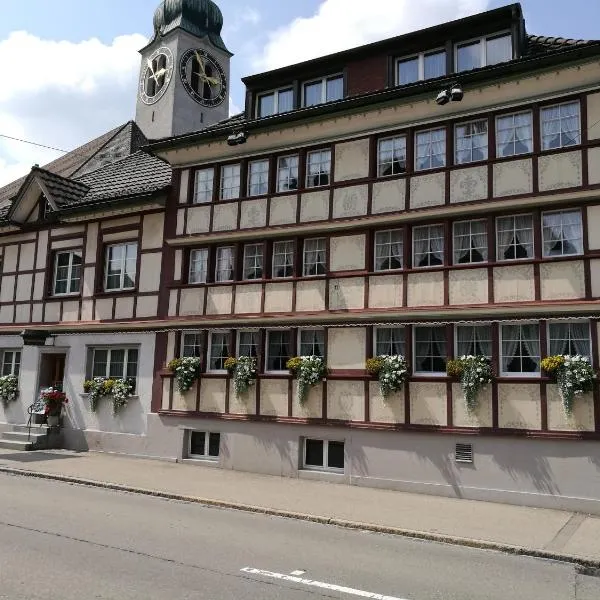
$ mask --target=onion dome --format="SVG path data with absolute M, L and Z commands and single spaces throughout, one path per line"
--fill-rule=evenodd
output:
M 193 35 L 199 37 L 208 36 L 214 46 L 229 53 L 221 36 L 221 32 L 223 25 L 223 15 L 218 6 L 211 0 L 162 0 L 154 15 L 154 34 L 153 41 L 175 29 L 180 28 Z

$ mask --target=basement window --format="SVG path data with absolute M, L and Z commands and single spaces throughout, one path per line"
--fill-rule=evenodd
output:
M 303 465 L 305 469 L 310 470 L 341 472 L 344 470 L 344 441 L 336 441 L 312 439 L 306 438 L 304 441 L 304 456 Z
M 220 449 L 220 433 L 216 432 L 190 431 L 188 456 L 191 458 L 197 458 L 215 460 L 219 457 Z

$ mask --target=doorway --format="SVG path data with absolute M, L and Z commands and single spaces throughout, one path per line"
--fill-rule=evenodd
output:
M 42 353 L 41 355 L 38 384 L 38 390 L 51 387 L 59 391 L 63 391 L 65 366 L 66 358 L 66 353 Z

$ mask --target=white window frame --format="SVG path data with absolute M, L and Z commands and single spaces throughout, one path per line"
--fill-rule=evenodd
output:
M 111 359 L 113 351 L 125 351 L 124 357 L 123 368 L 121 378 L 131 379 L 135 381 L 136 388 L 139 374 L 141 354 L 139 346 L 120 346 L 116 345 L 112 346 L 98 346 L 90 346 L 89 349 L 91 351 L 90 374 L 89 380 L 95 377 L 100 377 L 111 378 L 110 372 L 112 363 Z M 107 351 L 106 371 L 104 375 L 94 375 L 95 355 L 97 351 Z M 129 362 L 129 352 L 133 350 L 137 351 L 136 372 L 135 376 L 131 376 L 127 375 L 127 369 Z
M 190 430 L 188 438 L 188 457 L 196 460 L 200 460 L 214 462 L 218 461 L 220 456 L 221 436 L 221 432 L 211 431 L 206 431 Z M 205 437 L 204 442 L 204 454 L 193 454 L 191 450 L 192 444 L 192 433 L 203 433 Z M 217 456 L 209 455 L 210 441 L 210 434 L 215 435 L 219 435 L 219 452 Z
M 495 119 L 495 135 L 496 145 L 495 150 L 497 158 L 507 158 L 517 156 L 524 156 L 533 152 L 533 114 L 531 110 L 525 110 L 505 114 L 497 115 Z M 498 127 L 499 121 L 509 117 L 513 117 L 513 132 L 516 127 L 514 124 L 514 117 L 526 114 L 529 115 L 529 122 L 530 136 L 528 139 L 530 148 L 523 152 L 515 152 L 511 154 L 503 154 L 499 152 L 501 142 L 499 142 Z M 514 149 L 515 149 L 515 145 L 514 134 L 512 143 Z
M 345 80 L 344 82 L 344 74 L 342 72 L 312 79 L 303 82 L 301 88 L 301 107 L 306 107 L 305 100 L 305 92 L 306 86 L 312 85 L 316 83 L 321 83 L 321 102 L 310 106 L 317 106 L 329 102 L 327 99 L 327 82 L 336 79 L 341 78 L 342 82 L 342 100 L 345 96 L 344 91 Z M 331 100 L 331 102 L 340 100 Z
M 81 287 L 83 271 L 83 249 L 77 248 L 79 249 L 60 250 L 55 253 L 54 261 L 53 282 L 52 291 L 53 289 L 53 296 L 68 296 L 79 295 L 81 292 Z M 67 290 L 70 290 L 73 277 L 73 257 L 78 254 L 81 261 L 79 265 L 79 289 L 73 292 L 69 291 L 65 292 L 56 292 L 58 268 L 58 257 L 62 254 L 69 254 L 69 262 L 67 266 Z
M 192 204 L 203 204 L 212 202 L 214 194 L 214 167 L 196 169 L 194 179 L 194 191 L 192 200 Z M 210 173 L 208 180 L 210 183 L 210 189 L 202 190 L 200 193 L 198 185 L 201 173 Z M 203 197 L 199 199 L 201 195 Z
M 261 159 L 259 160 L 249 161 L 247 169 L 248 171 L 247 193 L 248 197 L 255 197 L 267 195 L 269 191 L 269 171 L 270 164 L 268 159 Z M 252 171 L 253 166 L 259 165 L 266 166 L 266 169 L 262 169 L 254 173 Z M 257 192 L 253 191 L 253 187 L 260 187 Z M 253 182 L 253 177 L 258 177 L 258 182 Z M 266 174 L 266 181 L 263 181 L 263 175 Z M 264 185 L 264 192 L 262 190 Z
M 461 322 L 455 324 L 453 328 L 454 345 L 454 349 L 455 357 L 458 358 L 462 355 L 458 351 L 458 329 L 461 327 L 477 328 L 478 327 L 490 327 L 490 333 L 489 342 L 490 353 L 488 357 L 492 361 L 494 349 L 492 329 L 492 324 L 485 322 Z
M 278 157 L 277 164 L 277 181 L 276 188 L 278 193 L 283 193 L 298 190 L 300 184 L 299 177 L 299 165 L 300 163 L 298 154 L 287 155 Z M 289 182 L 293 179 L 290 175 L 292 169 L 289 167 L 283 167 L 283 169 L 287 171 L 287 175 L 285 179 L 287 181 L 288 189 L 281 189 L 280 184 L 281 182 L 280 173 L 282 169 L 281 165 L 281 161 L 287 159 L 287 160 L 296 158 L 296 164 L 295 168 L 296 172 L 296 188 L 289 188 Z
M 272 251 L 272 263 L 271 267 L 272 267 L 271 275 L 273 279 L 288 279 L 294 276 L 294 266 L 296 250 L 296 245 L 294 240 L 278 240 L 273 242 Z M 276 253 L 275 249 L 277 244 L 291 244 L 292 248 L 291 257 L 292 258 L 291 265 L 291 272 L 289 275 L 281 276 L 276 274 L 275 255 L 287 257 L 290 254 L 287 251 L 283 253 Z
M 198 249 L 193 249 L 190 251 L 188 273 L 188 284 L 193 285 L 204 284 L 207 282 L 209 262 L 208 263 L 209 252 L 207 248 L 202 248 Z M 198 273 L 204 273 L 204 278 L 200 280 L 196 281 L 193 280 L 192 275 L 196 271 L 193 271 L 193 266 L 199 262 L 198 260 L 194 260 L 194 256 L 197 252 L 203 255 L 204 269 Z
M 219 283 L 230 282 L 234 281 L 235 277 L 236 263 L 236 246 L 219 246 L 216 248 L 215 261 L 215 283 Z M 219 256 L 220 252 L 225 249 L 231 250 L 232 261 L 231 268 L 231 279 L 220 279 L 218 274 L 222 271 L 219 268 Z
M 119 243 L 107 245 L 105 250 L 104 281 L 104 292 L 115 292 L 127 290 L 134 290 L 136 287 L 138 250 L 138 242 L 122 242 Z M 120 283 L 119 287 L 108 288 L 109 266 L 109 258 L 110 250 L 117 247 L 124 247 L 124 253 L 121 262 Z M 133 273 L 127 273 L 132 279 L 134 283 L 130 286 L 125 287 L 124 282 L 126 273 L 127 257 L 128 250 L 131 246 L 135 248 L 135 265 Z
M 22 359 L 21 348 L 4 348 L 1 352 L 1 357 L 2 361 L 0 364 L 0 376 L 10 375 L 14 375 L 18 378 L 20 374 L 21 360 Z M 12 358 L 10 362 L 10 373 L 4 373 L 5 359 L 6 353 L 12 353 Z M 18 373 L 14 373 L 17 366 Z M 19 359 L 16 361 L 17 355 Z
M 538 321 L 519 321 L 517 322 L 503 322 L 499 324 L 499 345 L 498 352 L 500 376 L 503 377 L 528 378 L 541 378 L 541 360 L 543 353 L 541 343 L 541 327 Z M 540 362 L 537 372 L 512 372 L 504 371 L 503 368 L 504 358 L 502 350 L 503 338 L 503 326 L 522 326 L 524 325 L 536 325 L 538 328 L 538 346 L 540 354 Z
M 345 462 L 346 453 L 345 440 L 328 440 L 310 437 L 305 437 L 302 441 L 302 469 L 306 470 L 324 472 L 330 472 L 343 474 L 345 472 L 345 468 L 346 460 Z M 323 466 L 313 465 L 308 465 L 306 460 L 307 450 L 307 440 L 319 441 L 323 442 Z M 344 467 L 342 468 L 328 466 L 329 456 L 329 442 L 338 443 L 342 443 L 344 446 Z
M 407 171 L 407 146 L 408 142 L 406 134 L 400 134 L 402 135 L 391 136 L 379 139 L 377 147 L 377 177 L 390 177 L 406 173 Z M 381 146 L 383 142 L 388 142 L 392 140 L 392 157 L 391 166 L 392 172 L 388 174 L 382 174 L 381 171 L 382 164 L 381 155 Z M 404 144 L 404 169 L 397 172 L 394 171 L 394 165 L 396 161 L 394 161 L 394 154 L 396 150 L 395 142 L 398 140 L 402 140 Z M 383 164 L 388 164 L 387 162 Z
M 267 329 L 265 333 L 265 347 L 264 351 L 265 355 L 265 361 L 264 365 L 265 373 L 282 375 L 287 374 L 288 370 L 286 369 L 284 364 L 282 369 L 268 369 L 269 363 L 270 336 L 272 332 L 273 333 L 287 332 L 289 336 L 290 329 L 279 330 L 281 329 Z M 293 347 L 290 339 L 290 359 L 293 355 Z
M 540 126 L 540 148 L 542 152 L 546 152 L 566 148 L 575 148 L 582 145 L 582 138 L 581 102 L 577 99 L 564 102 L 560 102 L 555 104 L 543 106 L 541 107 L 539 112 Z M 553 148 L 544 148 L 544 111 L 555 108 L 559 108 L 568 105 L 577 105 L 578 111 L 578 141 L 574 144 L 563 145 Z M 563 133 L 562 126 L 562 119 L 561 122 L 561 128 L 559 134 L 562 142 Z
M 517 214 L 502 215 L 495 218 L 495 232 L 496 240 L 495 238 L 496 250 L 496 262 L 528 261 L 535 259 L 535 230 L 536 224 L 532 213 L 521 213 Z M 532 237 L 531 256 L 520 258 L 505 258 L 501 255 L 499 241 L 499 234 L 498 221 L 503 218 L 510 218 L 523 217 L 525 216 L 530 216 L 532 221 Z M 515 230 L 513 226 L 513 233 Z
M 373 240 L 373 247 L 374 251 L 373 260 L 373 268 L 374 272 L 393 272 L 402 270 L 404 267 L 404 230 L 400 227 L 395 229 L 379 230 L 374 233 Z M 386 245 L 389 249 L 387 258 L 390 259 L 391 255 L 391 247 L 394 242 L 388 242 L 378 243 L 378 236 L 384 234 L 391 234 L 394 233 L 399 233 L 401 238 L 400 244 L 402 247 L 402 251 L 400 257 L 400 267 L 392 268 L 378 268 L 377 263 L 377 247 Z
M 414 171 L 417 172 L 429 171 L 429 170 L 445 168 L 448 162 L 447 151 L 447 136 L 448 134 L 446 125 L 426 129 L 415 132 L 414 141 Z M 444 131 L 444 139 L 443 144 L 444 148 L 442 156 L 443 158 L 443 164 L 440 166 L 436 165 L 432 165 L 432 160 L 434 156 L 441 156 L 431 152 L 427 155 L 429 158 L 429 166 L 425 167 L 419 167 L 418 162 L 420 158 L 426 158 L 418 156 L 419 136 L 425 134 L 431 134 L 436 131 Z M 429 141 L 430 147 L 432 144 L 431 135 Z
M 589 347 L 589 354 L 586 356 L 590 359 L 590 364 L 593 364 L 593 360 L 592 355 L 593 355 L 592 346 L 592 322 L 588 319 L 572 320 L 556 319 L 547 321 L 546 326 L 546 347 L 545 351 L 547 356 L 551 355 L 551 342 L 550 329 L 551 325 L 556 324 L 575 324 L 579 322 L 585 322 L 587 326 L 587 330 Z
M 325 361 L 326 357 L 326 350 L 327 352 L 326 343 L 326 337 L 324 328 L 299 328 L 297 331 L 297 348 L 298 356 L 302 356 L 303 354 L 301 349 L 302 345 L 302 334 L 304 333 L 317 331 L 322 332 L 323 336 L 323 355 L 322 357 Z
M 443 330 L 446 337 L 444 351 L 447 353 L 447 344 L 448 346 L 447 331 L 445 326 L 428 325 L 418 325 L 413 327 L 412 334 L 412 361 L 413 373 L 418 376 L 437 377 L 445 377 L 447 374 L 445 369 L 442 371 L 422 371 L 418 370 L 416 361 L 417 359 L 416 349 L 417 337 L 416 333 L 417 329 L 431 329 L 435 328 Z M 442 358 L 443 360 L 447 360 L 448 357 L 446 353 Z
M 404 351 L 403 356 L 407 357 L 406 356 L 407 341 L 406 336 L 407 331 L 405 325 L 392 325 L 388 326 L 377 326 L 373 328 L 373 354 L 376 356 L 380 355 L 377 350 L 378 342 L 378 332 L 382 330 L 402 330 L 404 341 L 403 339 Z
M 323 149 L 315 150 L 307 152 L 306 161 L 305 188 L 314 188 L 325 187 L 331 185 L 332 179 L 331 148 L 325 148 Z M 317 173 L 310 173 L 310 158 L 315 155 L 319 155 L 319 159 L 318 163 L 321 169 L 323 165 L 328 163 L 329 166 L 327 171 L 321 170 Z M 309 180 L 317 175 L 320 179 L 323 175 L 327 175 L 327 183 L 320 183 L 317 185 L 311 185 Z M 328 160 L 323 160 L 323 154 L 328 154 Z
M 258 93 L 256 99 L 256 107 L 255 114 L 256 118 L 265 118 L 279 114 L 280 114 L 279 107 L 279 93 L 284 92 L 290 91 L 292 94 L 292 108 L 289 110 L 294 110 L 294 89 L 291 85 L 289 86 L 282 86 L 282 87 L 264 92 Z M 274 109 L 272 114 L 268 115 L 260 115 L 260 99 L 269 96 L 273 94 L 273 105 Z M 288 110 L 283 112 L 289 112 Z
M 511 43 L 511 49 L 512 47 L 512 34 L 510 30 L 504 30 L 487 35 L 459 41 L 454 44 L 454 55 L 453 57 L 454 61 L 455 73 L 461 73 L 467 71 L 459 71 L 458 66 L 458 51 L 459 47 L 471 45 L 477 42 L 480 44 L 480 66 L 475 68 L 481 68 L 489 66 L 487 62 L 487 41 L 493 39 L 509 36 Z M 513 57 L 509 60 L 514 60 L 514 51 L 512 51 Z M 502 63 L 493 63 L 496 64 L 504 64 Z
M 479 162 L 487 161 L 489 157 L 489 119 L 484 117 L 462 122 L 455 124 L 454 129 L 454 159 L 455 165 L 464 165 Z M 474 147 L 472 143 L 473 138 L 477 135 L 484 135 L 482 134 L 470 134 L 463 137 L 470 139 L 470 145 L 469 149 L 470 155 L 470 160 L 463 161 L 459 161 L 458 156 L 459 152 L 458 143 L 458 128 L 476 124 L 477 123 L 484 123 L 486 128 L 485 134 L 485 156 L 481 159 L 473 159 L 473 155 Z M 484 147 L 478 147 L 477 149 L 482 150 Z
M 245 328 L 247 329 L 241 329 L 237 331 L 236 340 L 236 356 L 242 356 L 240 349 L 241 335 L 251 333 L 256 335 L 256 358 L 258 359 L 260 352 L 260 330 L 255 328 L 251 329 Z
M 246 281 L 259 281 L 263 279 L 265 275 L 265 247 L 263 243 L 251 243 L 249 244 L 244 244 L 243 251 L 243 260 L 242 279 Z M 247 251 L 251 248 L 260 249 L 260 253 L 253 255 L 255 266 L 251 268 L 256 268 L 257 258 L 260 257 L 261 267 L 261 277 L 249 277 L 249 271 L 252 269 L 247 269 L 246 258 L 247 260 Z
M 193 330 L 191 331 L 183 331 L 181 336 L 180 347 L 180 354 L 183 358 L 183 356 L 196 356 L 200 357 L 202 355 L 203 343 L 203 332 L 200 330 Z M 198 348 L 199 350 L 198 354 L 185 355 L 185 351 L 186 347 L 194 348 Z M 195 336 L 194 344 L 186 344 L 186 336 Z
M 583 219 L 582 210 L 579 208 L 574 208 L 572 209 L 567 209 L 548 211 L 543 211 L 541 215 L 541 227 L 542 249 L 542 256 L 545 258 L 550 258 L 562 256 L 581 256 L 583 253 L 584 237 L 585 233 L 583 230 Z M 562 213 L 578 213 L 580 218 L 579 222 L 580 228 L 579 230 L 581 235 L 580 237 L 581 251 L 572 253 L 550 254 L 546 254 L 546 245 L 544 235 L 545 230 L 544 223 L 544 216 L 550 214 L 559 214 Z M 572 240 L 566 240 L 570 242 Z M 565 240 L 560 240 L 564 242 Z
M 206 368 L 208 373 L 219 374 L 223 374 L 228 372 L 225 368 L 221 369 L 213 369 L 211 364 L 212 362 L 213 337 L 215 334 L 222 335 L 226 336 L 227 343 L 228 355 L 232 355 L 231 354 L 232 349 L 229 347 L 230 343 L 230 335 L 231 335 L 229 331 L 212 331 L 212 330 L 208 332 L 207 355 Z
M 455 265 L 478 264 L 485 265 L 489 260 L 488 252 L 489 240 L 487 228 L 487 221 L 484 219 L 465 219 L 467 220 L 454 221 L 452 224 L 452 245 L 453 249 L 452 264 Z M 485 232 L 486 244 L 483 249 L 485 254 L 482 261 L 474 261 L 470 260 L 467 262 L 459 262 L 457 255 L 456 256 L 458 246 L 456 242 L 457 235 L 456 230 L 456 226 L 463 223 L 470 223 L 468 236 L 471 241 L 469 253 L 471 258 L 472 250 L 472 236 L 473 238 L 472 227 L 472 223 L 483 223 Z M 459 236 L 463 238 L 467 236 Z
M 302 254 L 302 277 L 326 277 L 328 268 L 327 261 L 327 238 L 323 237 L 318 237 L 316 238 L 309 238 L 305 239 L 303 243 Z M 315 266 L 321 264 L 323 265 L 324 273 L 307 274 L 307 262 L 306 258 L 307 252 L 320 252 L 322 251 L 325 255 L 325 262 L 323 263 L 317 262 L 311 263 Z M 315 250 L 307 250 L 306 246 L 307 242 L 324 242 L 324 246 L 323 250 L 319 249 Z
M 437 48 L 417 53 L 396 58 L 395 63 L 395 70 L 394 74 L 396 86 L 403 85 L 409 85 L 416 82 L 407 83 L 405 84 L 400 82 L 399 73 L 399 67 L 400 63 L 416 59 L 418 59 L 418 77 L 417 81 L 425 81 L 425 57 L 441 53 L 443 52 L 446 56 L 446 48 L 442 47 Z M 447 75 L 447 73 L 445 73 L 439 77 Z
M 231 164 L 222 165 L 220 171 L 220 176 L 219 199 L 222 200 L 230 200 L 239 199 L 241 190 L 241 167 L 240 163 L 233 163 Z M 225 180 L 231 181 L 235 181 L 237 176 L 237 186 L 230 186 L 226 187 L 224 186 Z M 225 175 L 230 169 L 237 170 L 237 175 Z M 237 189 L 237 193 L 232 191 Z

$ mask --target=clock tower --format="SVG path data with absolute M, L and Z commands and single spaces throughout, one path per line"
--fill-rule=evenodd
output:
M 137 99 L 136 122 L 148 139 L 156 139 L 189 133 L 203 129 L 229 116 L 229 80 L 231 55 L 221 37 L 223 18 L 221 11 L 212 0 L 162 0 L 154 15 L 154 34 L 148 45 L 140 51 L 142 57 Z

